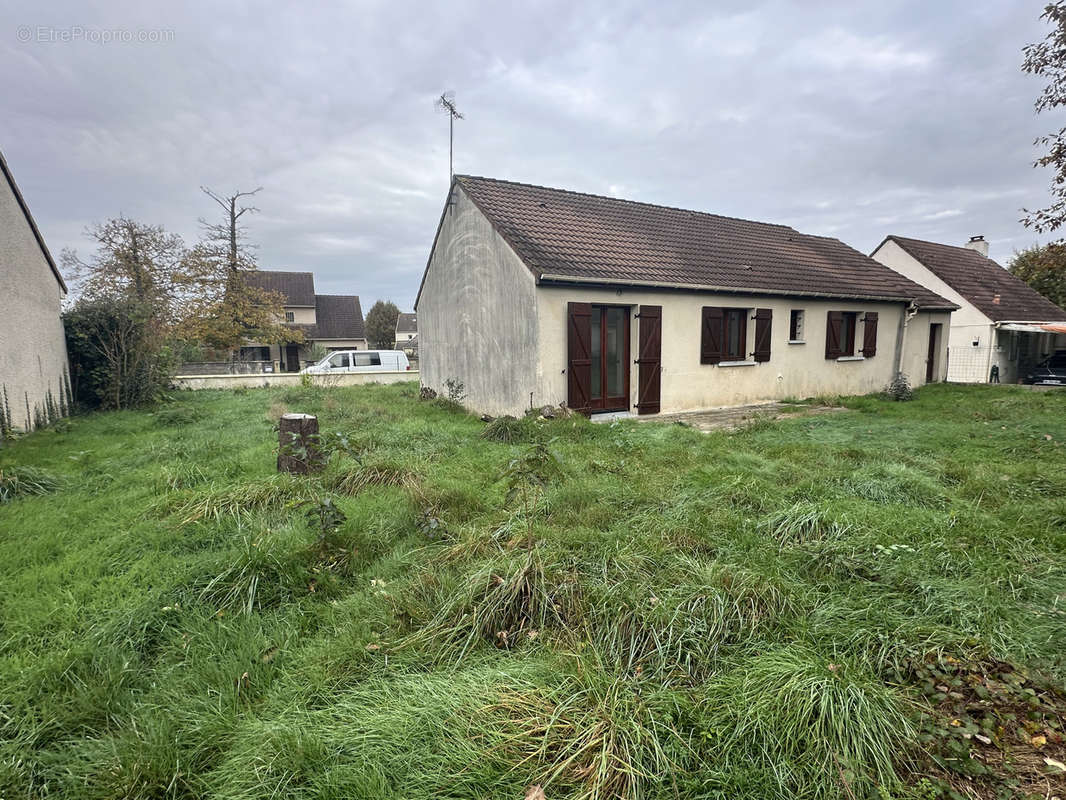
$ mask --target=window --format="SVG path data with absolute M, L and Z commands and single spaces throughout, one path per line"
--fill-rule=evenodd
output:
M 248 347 L 241 347 L 239 351 L 239 361 L 270 361 L 270 347 L 250 346 Z
M 285 311 L 285 321 L 290 323 L 294 321 L 295 316 L 293 311 Z
M 748 309 L 731 309 L 724 309 L 723 319 L 724 323 L 723 330 L 723 340 L 722 349 L 723 359 L 729 361 L 740 361 L 745 360 L 746 352 L 746 341 Z
M 360 352 L 353 354 L 353 365 L 357 367 L 374 366 L 381 366 L 380 354 L 376 352 Z
M 702 312 L 700 359 L 701 364 L 740 363 L 748 364 L 769 361 L 772 324 L 772 309 L 755 309 L 752 316 L 752 309 L 720 307 L 703 307 Z M 754 345 L 752 354 L 748 352 L 748 326 L 754 320 Z
M 336 369 L 347 368 L 350 366 L 348 353 L 344 352 L 339 352 L 330 357 L 328 362 L 331 369 Z
M 855 340 L 857 312 L 843 312 L 842 317 L 840 338 L 841 352 L 841 356 L 846 357 L 851 357 L 855 355 Z
M 825 357 L 829 359 L 854 358 L 855 354 L 858 312 L 848 311 L 828 311 L 827 316 Z M 864 330 L 864 347 L 869 346 L 870 350 L 863 357 L 873 356 L 876 348 L 876 314 L 868 311 L 866 326 Z
M 790 343 L 802 343 L 804 340 L 804 310 L 794 309 L 790 311 L 789 338 Z

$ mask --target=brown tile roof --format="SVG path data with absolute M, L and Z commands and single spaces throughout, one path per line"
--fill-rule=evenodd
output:
M 849 298 L 916 300 L 921 307 L 951 309 L 956 306 L 835 239 L 807 235 L 785 226 L 486 178 L 458 175 L 455 180 L 542 283 L 556 278 L 640 285 L 664 285 L 722 291 Z
M 886 240 L 892 240 L 971 303 L 993 321 L 1039 321 L 1044 322 L 1066 320 L 1066 312 L 1031 288 L 996 262 L 969 248 L 943 244 L 891 235 Z M 996 294 L 1001 298 L 998 304 L 993 301 Z
M 315 297 L 313 272 L 304 272 L 255 270 L 245 273 L 245 280 L 248 284 L 268 291 L 281 293 L 285 298 L 284 305 L 292 306 L 315 307 Z
M 417 333 L 417 316 L 415 313 L 401 312 L 398 316 L 395 331 L 397 334 L 404 333 Z
M 316 315 L 316 326 L 308 326 L 314 329 L 309 335 L 313 339 L 365 339 L 364 321 L 359 296 L 315 295 Z

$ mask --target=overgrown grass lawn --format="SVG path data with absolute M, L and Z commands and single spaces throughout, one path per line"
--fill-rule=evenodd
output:
M 867 397 L 843 401 L 852 409 L 706 435 L 680 425 L 559 419 L 487 424 L 441 401 L 420 401 L 412 385 L 184 393 L 154 411 L 95 414 L 0 448 L 0 798 L 521 798 L 538 784 L 547 798 L 852 798 L 1064 796 L 1063 687 L 1066 671 L 1066 393 L 1035 393 L 1016 387 L 926 387 L 908 404 Z M 331 459 L 322 473 L 308 479 L 276 476 L 276 417 L 287 410 L 318 414 Z M 543 488 L 507 493 L 532 456 L 560 462 Z

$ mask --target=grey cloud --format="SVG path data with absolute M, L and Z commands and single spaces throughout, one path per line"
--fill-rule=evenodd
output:
M 112 4 L 95 8 L 62 1 L 40 10 L 2 0 L 0 74 L 5 75 L 3 147 L 52 249 L 87 246 L 78 236 L 84 225 L 122 212 L 196 238 L 197 218 L 213 211 L 197 187 L 265 187 L 256 201 L 262 212 L 248 223 L 263 268 L 313 269 L 323 292 L 359 292 L 367 303 L 380 296 L 411 306 L 447 187 L 447 123 L 431 106 L 437 92 L 454 88 L 467 118 L 457 123 L 456 170 L 791 224 L 809 232 L 833 234 L 866 251 L 891 232 L 955 242 L 977 232 L 987 234 L 999 259 L 1037 239 L 1017 222 L 1020 207 L 1044 203 L 1048 176 L 1031 168 L 1033 137 L 1060 124 L 1031 112 L 1040 83 L 1020 73 L 1020 48 L 1045 33 L 1036 8 L 1011 2 L 967 3 L 684 3 L 367 3 L 342 9 L 290 4 Z M 172 30 L 173 40 L 163 43 L 18 42 L 17 25 Z

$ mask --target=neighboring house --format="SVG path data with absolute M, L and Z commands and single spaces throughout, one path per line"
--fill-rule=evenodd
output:
M 1066 347 L 1066 313 L 988 257 L 988 242 L 978 235 L 961 247 L 890 235 L 874 251 L 871 257 L 906 277 L 923 285 L 961 307 L 952 315 L 949 339 L 947 380 L 961 382 L 988 382 L 995 366 L 1000 382 L 1013 383 L 1024 377 L 1038 362 L 1059 347 Z
M 241 361 L 271 362 L 272 367 L 281 371 L 295 372 L 312 362 L 311 350 L 317 343 L 328 351 L 343 349 L 368 349 L 359 296 L 315 294 L 314 275 L 308 272 L 274 271 L 258 270 L 247 274 L 246 279 L 250 285 L 281 294 L 284 299 L 285 320 L 288 325 L 303 332 L 303 341 L 269 345 L 250 341 L 240 348 L 239 355 Z
M 643 414 L 700 409 L 791 397 L 865 393 L 884 389 L 899 370 L 918 386 L 926 381 L 926 360 L 933 340 L 933 380 L 942 380 L 947 328 L 954 304 L 834 239 L 802 234 L 788 227 L 485 178 L 455 176 L 441 219 L 417 298 L 422 383 L 440 392 L 449 378 L 463 382 L 470 406 L 491 414 L 517 414 L 530 407 L 563 403 L 584 412 L 636 410 Z
M 61 302 L 68 292 L 64 282 L 4 158 L 0 153 L 0 274 L 3 288 L 0 292 L 0 401 L 5 419 L 14 428 L 29 430 L 44 419 L 66 412 L 69 402 L 69 380 L 67 352 L 61 314 Z
M 408 355 L 417 354 L 417 313 L 411 313 L 401 312 L 397 318 L 395 333 L 395 349 L 405 351 Z

